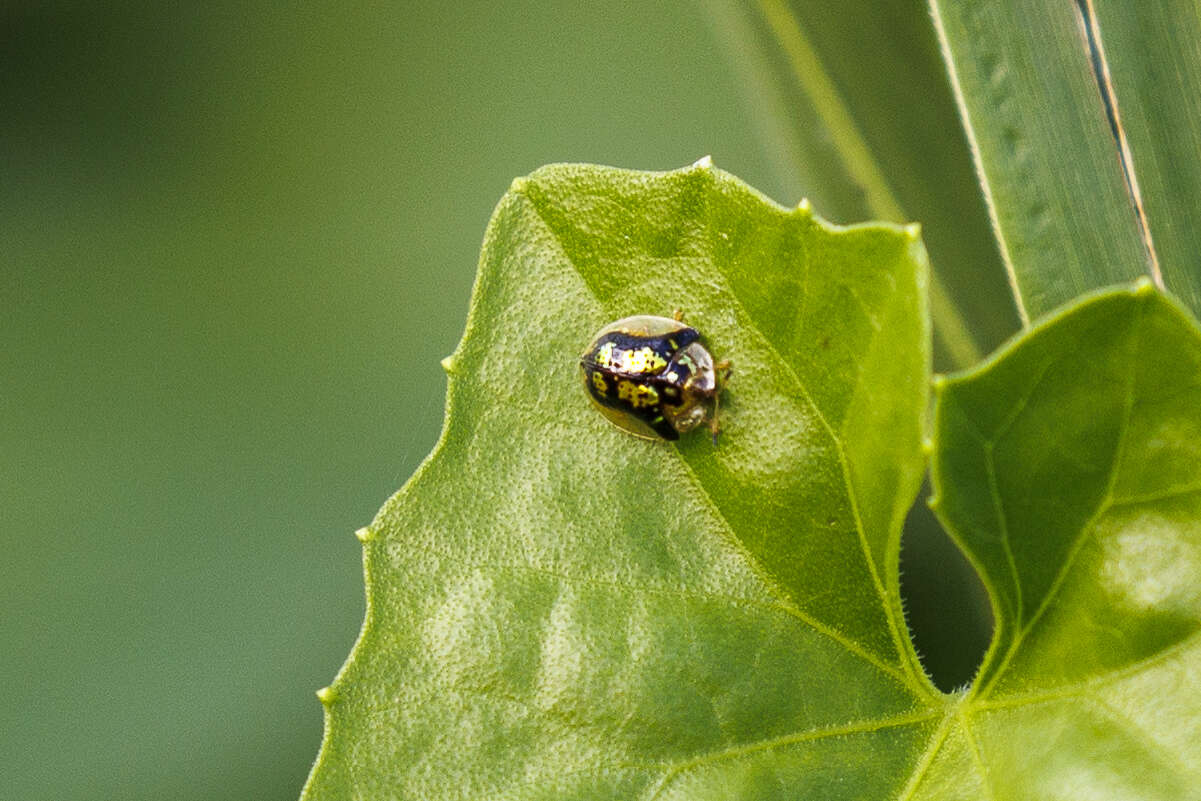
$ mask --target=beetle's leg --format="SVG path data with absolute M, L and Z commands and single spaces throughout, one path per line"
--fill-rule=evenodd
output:
M 717 385 L 713 394 L 713 410 L 709 425 L 714 446 L 716 446 L 718 434 L 720 433 L 719 410 L 720 395 L 724 384 L 728 381 L 732 371 L 731 361 L 727 358 L 714 363 L 714 369 L 718 376 Z
M 683 322 L 684 315 L 682 310 L 677 308 L 678 309 L 673 310 L 672 317 L 676 322 Z
M 714 369 L 719 375 L 719 384 L 723 384 L 728 381 L 732 373 L 732 362 L 728 359 L 724 359 L 714 364 Z
M 719 419 L 720 395 L 721 389 L 719 385 L 713 396 L 713 403 L 712 414 L 709 423 L 713 444 L 715 447 L 717 444 L 717 439 L 721 429 Z

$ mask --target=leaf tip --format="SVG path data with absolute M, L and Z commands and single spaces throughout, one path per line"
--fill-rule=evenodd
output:
M 812 208 L 810 200 L 806 197 L 801 199 L 797 205 L 796 210 L 802 214 L 807 216 L 812 214 Z
M 365 544 L 373 538 L 374 532 L 368 527 L 361 527 L 355 531 L 355 536 L 360 542 Z
M 1155 293 L 1156 288 L 1151 278 L 1147 276 L 1142 276 L 1133 283 L 1132 292 L 1136 297 L 1145 297 Z
M 335 699 L 335 695 L 331 687 L 327 686 L 321 688 L 316 691 L 316 695 L 319 700 L 325 707 L 329 707 Z
M 453 374 L 455 366 L 455 361 L 452 355 L 444 358 L 439 362 L 445 372 L 449 375 Z
M 528 178 L 523 176 L 521 177 L 514 178 L 510 185 L 509 192 L 512 193 L 524 193 L 528 184 Z
M 905 226 L 905 233 L 911 241 L 916 241 L 921 238 L 922 228 L 920 223 L 914 222 Z
M 692 169 L 712 169 L 714 165 L 711 155 L 706 155 L 696 161 L 691 166 Z

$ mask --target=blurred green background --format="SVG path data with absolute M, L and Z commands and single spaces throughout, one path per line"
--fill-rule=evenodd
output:
M 775 163 L 751 93 L 731 64 L 729 33 L 702 4 L 670 2 L 304 4 L 7 5 L 0 28 L 0 671 L 0 799 L 294 799 L 320 742 L 322 712 L 312 692 L 330 681 L 353 644 L 363 612 L 360 548 L 352 534 L 409 475 L 437 438 L 445 384 L 437 361 L 452 350 L 461 331 L 480 242 L 491 208 L 514 177 L 550 161 L 587 161 L 650 169 L 676 168 L 704 155 L 786 204 L 796 203 L 805 187 L 794 168 Z M 951 684 L 967 678 L 978 654 L 954 645 L 972 633 L 927 614 L 973 590 L 934 580 L 910 596 L 910 610 L 928 651 L 949 652 Z M 927 535 L 910 578 L 957 556 Z

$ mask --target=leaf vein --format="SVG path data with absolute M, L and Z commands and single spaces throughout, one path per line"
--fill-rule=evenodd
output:
M 974 701 L 973 708 L 979 710 L 1010 708 L 1047 703 L 1079 697 L 1093 690 L 1119 681 L 1133 674 L 1148 670 L 1188 649 L 1196 642 L 1201 640 L 1201 629 L 1197 629 L 1170 646 L 1148 657 L 1116 670 L 1090 676 L 1080 681 L 1045 690 Z
M 921 783 L 950 732 L 951 724 L 955 717 L 954 707 L 949 707 L 941 723 L 932 735 L 929 743 L 916 765 L 915 769 L 907 783 L 896 801 L 909 801 Z
M 996 795 L 991 786 L 986 766 L 978 743 L 972 731 L 970 718 L 967 716 L 965 708 L 961 705 L 957 711 L 972 760 L 981 778 L 981 785 L 987 799 L 995 799 Z
M 671 765 L 660 780 L 653 788 L 646 801 L 653 801 L 660 796 L 664 789 L 681 774 L 702 766 L 741 757 L 776 748 L 835 737 L 872 733 L 887 729 L 919 724 L 935 718 L 938 714 L 938 709 L 929 709 L 922 712 L 896 716 L 889 718 L 863 720 L 839 726 L 823 727 L 796 732 L 778 737 L 756 741 L 708 753 Z
M 1022 586 L 1011 544 L 1006 513 L 997 478 L 993 448 L 992 444 L 986 443 L 984 449 L 986 460 L 987 476 L 1001 538 L 1001 543 L 1009 569 L 1014 588 L 1015 620 L 1021 621 L 1023 610 L 1023 595 Z
M 1159 491 L 1144 494 L 1112 498 L 1109 504 L 1109 509 L 1175 499 L 1201 493 L 1201 482 L 1191 482 L 1184 484 L 1174 485 Z

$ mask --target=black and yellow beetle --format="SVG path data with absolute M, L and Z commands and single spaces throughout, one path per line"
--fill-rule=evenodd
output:
M 678 311 L 673 318 L 644 315 L 632 316 L 613 322 L 600 330 L 580 358 L 584 386 L 601 413 L 619 428 L 640 437 L 673 440 L 707 421 L 715 443 L 719 431 L 718 414 L 718 397 L 730 373 L 730 362 L 716 362 L 701 341 L 700 332 L 684 323 Z

